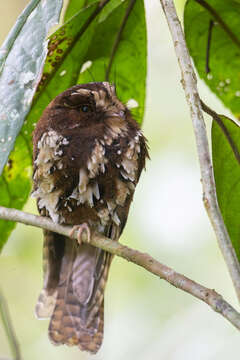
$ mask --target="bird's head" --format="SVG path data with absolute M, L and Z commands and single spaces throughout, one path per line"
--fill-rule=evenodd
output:
M 57 96 L 49 105 L 46 110 L 47 117 L 50 122 L 50 127 L 55 130 L 86 128 L 103 124 L 107 127 L 116 127 L 125 128 L 127 119 L 130 113 L 126 106 L 117 98 L 115 86 L 107 82 L 97 82 L 85 84 L 76 85 Z

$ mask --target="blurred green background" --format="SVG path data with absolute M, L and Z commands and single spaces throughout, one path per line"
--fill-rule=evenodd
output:
M 159 0 L 146 1 L 149 40 L 148 51 L 149 56 L 146 111 L 143 129 L 149 141 L 151 160 L 147 164 L 147 170 L 142 176 L 136 191 L 128 222 L 120 242 L 150 254 L 160 261 L 206 286 L 215 289 L 223 295 L 232 305 L 238 306 L 232 284 L 202 203 L 202 194 L 199 169 L 191 121 L 180 82 L 180 75 L 173 47 Z M 118 360 L 136 358 L 140 360 L 152 359 L 167 360 L 221 360 L 238 358 L 240 338 L 240 333 L 223 318 L 204 304 L 136 266 L 115 256 L 111 269 L 105 297 L 105 336 L 103 346 L 97 355 L 90 358 L 101 360 Z M 9 308 L 20 344 L 24 360 L 61 359 L 87 359 L 91 357 L 75 348 L 55 347 L 49 342 L 47 335 L 48 321 L 37 321 L 34 315 L 35 304 L 42 285 L 42 235 L 40 230 L 18 224 L 0 258 L 0 285 L 8 302 Z M 2 42 L 22 9 L 27 4 L 27 0 L 1 0 L 0 5 L 0 42 Z M 199 88 L 202 96 L 207 103 L 218 111 L 229 114 L 200 81 Z M 5 357 L 11 358 L 9 347 L 3 329 L 0 323 L 0 358 Z M 30 199 L 24 210 L 36 212 L 34 201 Z M 175 1 L 181 18 L 184 0 Z M 210 120 L 206 119 L 209 128 Z

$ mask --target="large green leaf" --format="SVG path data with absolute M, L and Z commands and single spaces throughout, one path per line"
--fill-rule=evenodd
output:
M 18 136 L 17 140 L 15 144 L 15 150 L 11 153 L 0 179 L 1 206 L 11 207 L 14 208 L 21 209 L 27 200 L 31 187 L 31 183 L 30 179 L 31 173 L 31 159 L 30 155 L 31 151 L 23 136 Z M 14 227 L 15 223 L 8 221 L 0 220 L 0 251 Z
M 212 152 L 214 172 L 218 201 L 221 212 L 230 237 L 238 258 L 240 262 L 240 180 L 240 163 L 237 161 L 236 156 L 240 159 L 240 127 L 230 119 L 221 115 L 219 116 L 222 123 L 221 128 L 214 120 L 212 126 Z M 228 133 L 235 148 L 235 156 L 232 148 L 227 140 L 226 133 Z
M 195 65 L 200 76 L 211 89 L 236 116 L 240 116 L 240 0 L 188 0 L 185 5 L 184 18 L 184 25 L 187 44 Z M 206 67 L 207 55 L 207 48 L 209 36 L 209 27 L 211 19 L 214 23 L 212 30 L 210 43 L 209 62 L 210 71 L 207 75 Z
M 85 8 L 90 5 L 97 1 L 95 0 L 71 0 L 68 5 L 64 15 L 64 22 L 68 21 L 68 20 L 72 17 L 81 9 Z M 106 19 L 110 14 L 113 9 L 120 5 L 123 1 L 128 1 L 126 0 L 110 0 L 101 12 L 100 16 L 99 17 L 99 21 L 102 21 Z
M 47 45 L 46 37 L 51 27 L 58 22 L 62 5 L 62 0 L 54 0 L 45 2 L 38 0 L 32 0 L 20 16 L 5 42 L 0 50 L 0 95 L 1 99 L 0 108 L 0 173 L 2 172 L 0 179 L 0 192 L 1 196 L 0 205 L 21 209 L 26 201 L 31 187 L 30 177 L 31 175 L 31 144 L 26 130 L 15 140 L 22 126 L 24 119 L 30 108 L 33 95 L 36 89 L 38 80 L 41 75 L 42 69 L 47 53 L 46 45 Z M 14 223 L 0 220 L 0 250 L 14 227 Z M 8 160 L 9 154 L 13 147 L 15 142 L 15 148 Z M 8 162 L 3 171 L 2 170 L 7 160 Z
M 94 38 L 85 56 L 85 61 L 92 65 L 90 68 L 79 74 L 78 83 L 85 83 L 91 81 L 100 81 L 107 80 L 107 72 L 109 68 L 110 61 L 112 61 L 108 78 L 110 82 L 115 83 L 118 95 L 121 100 L 126 103 L 133 98 L 139 106 L 132 110 L 137 121 L 141 124 L 143 117 L 144 111 L 146 76 L 146 63 L 147 59 L 146 40 L 146 27 L 144 5 L 143 0 L 138 0 L 134 3 L 133 1 L 125 1 L 119 6 L 112 10 L 111 15 L 105 21 L 99 22 Z M 133 3 L 133 8 L 130 7 Z
M 79 12 L 79 10 L 80 10 L 86 7 L 95 2 L 97 1 L 95 0 L 70 0 L 64 15 L 64 22 L 66 22 Z

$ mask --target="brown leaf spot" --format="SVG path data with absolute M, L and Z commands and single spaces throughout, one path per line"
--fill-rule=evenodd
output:
M 7 163 L 7 166 L 8 170 L 11 170 L 13 166 L 13 160 L 11 159 L 9 159 Z

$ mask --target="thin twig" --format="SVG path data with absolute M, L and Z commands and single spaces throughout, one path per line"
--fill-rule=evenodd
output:
M 228 303 L 215 290 L 209 289 L 182 275 L 176 272 L 172 269 L 156 260 L 149 255 L 130 248 L 96 233 L 92 233 L 90 241 L 91 245 L 98 247 L 115 255 L 119 256 L 144 268 L 151 273 L 156 275 L 162 279 L 165 280 L 177 288 L 182 290 L 205 302 L 207 304 L 215 311 L 221 314 L 226 319 L 232 323 L 236 328 L 240 330 L 240 314 Z M 64 226 L 54 223 L 48 218 L 34 215 L 14 209 L 0 207 L 0 219 L 15 221 L 52 231 L 69 237 L 69 233 L 72 228 L 68 226 Z M 82 237 L 83 243 L 88 241 L 87 235 L 84 233 Z M 77 239 L 77 231 L 73 236 L 73 238 Z
M 114 43 L 112 49 L 109 62 L 106 71 L 105 80 L 108 81 L 109 81 L 109 77 L 112 66 L 113 60 L 120 42 L 122 34 L 128 19 L 131 12 L 135 4 L 136 0 L 130 0 L 129 4 L 127 8 L 118 32 Z
M 196 75 L 193 68 L 184 37 L 180 22 L 177 16 L 176 10 L 172 0 L 160 0 L 169 26 L 182 75 L 182 83 L 190 109 L 196 141 L 201 172 L 203 191 L 203 201 L 214 230 L 218 240 L 219 245 L 229 270 L 239 300 L 240 302 L 240 266 L 222 217 L 218 205 L 216 194 L 216 188 L 213 173 L 212 162 L 210 156 L 207 135 L 198 92 Z
M 8 308 L 7 303 L 2 293 L 1 288 L 0 291 L 0 317 L 2 320 L 3 326 L 8 339 L 14 360 L 21 360 L 21 356 L 19 344 L 13 327 L 10 315 Z
M 240 166 L 240 154 L 237 147 L 228 130 L 223 122 L 221 118 L 216 112 L 211 109 L 201 100 L 201 104 L 203 111 L 210 115 L 212 118 L 219 126 L 223 132 L 228 142 L 231 147 L 235 157 L 235 158 Z M 230 119 L 228 120 L 233 122 L 233 120 Z
M 194 0 L 200 5 L 206 9 L 215 19 L 228 35 L 235 44 L 239 47 L 240 47 L 240 42 L 239 38 L 235 35 L 229 27 L 224 21 L 214 8 L 208 3 L 204 0 Z

